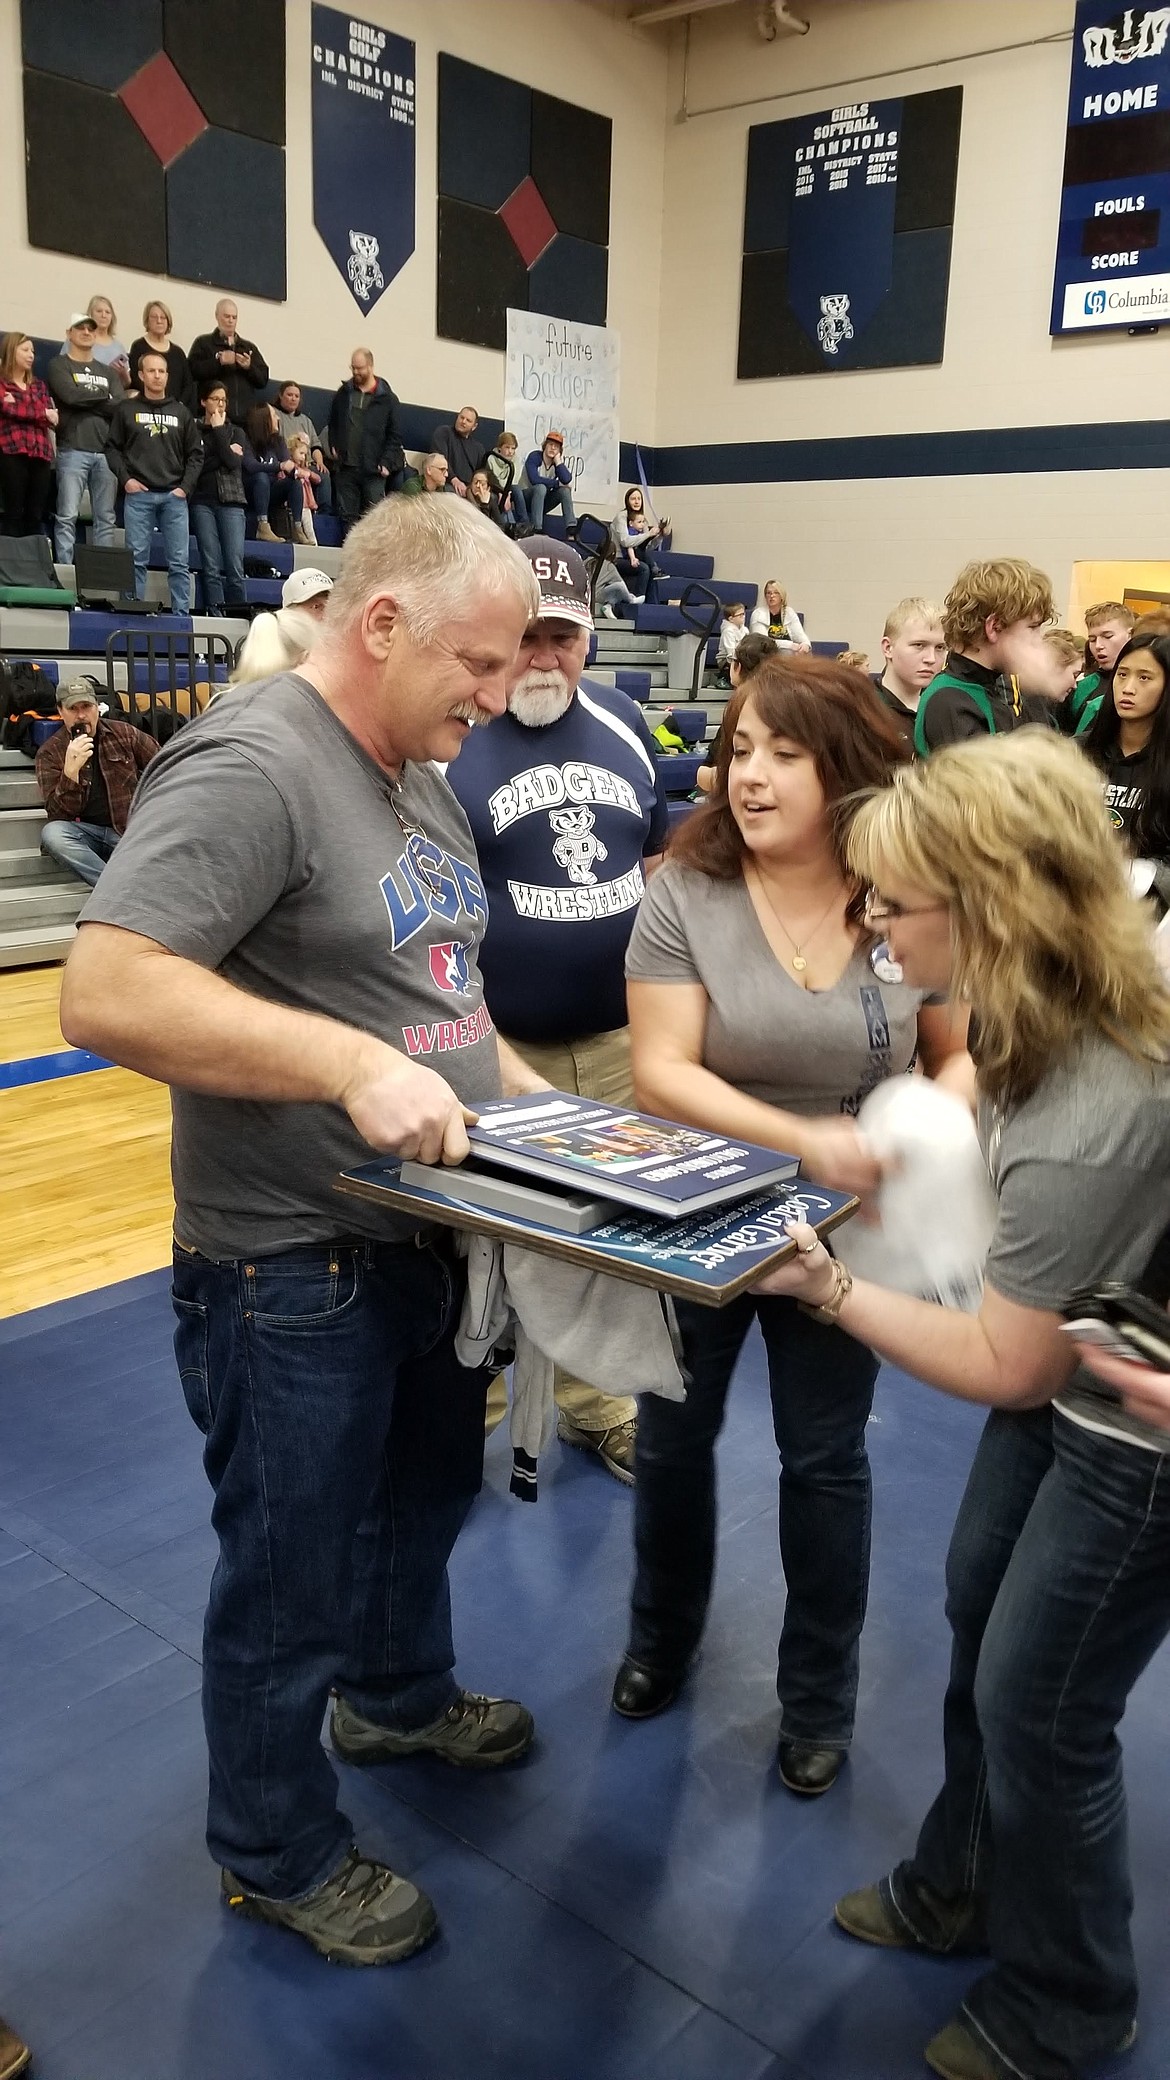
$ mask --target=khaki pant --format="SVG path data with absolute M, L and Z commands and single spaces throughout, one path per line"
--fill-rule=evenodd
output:
M 558 1089 L 623 1107 L 634 1102 L 628 1031 L 624 1028 L 582 1040 L 560 1044 L 541 1044 L 512 1040 L 508 1042 L 533 1070 Z M 559 1409 L 578 1426 L 589 1431 L 604 1431 L 635 1418 L 638 1406 L 634 1397 L 612 1397 L 556 1368 L 555 1397 Z M 489 1433 L 503 1417 L 507 1408 L 506 1384 L 499 1375 L 489 1388 L 487 1422 Z

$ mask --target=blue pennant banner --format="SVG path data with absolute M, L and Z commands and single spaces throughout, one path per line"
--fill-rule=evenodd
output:
M 312 143 L 314 223 L 360 309 L 369 312 L 415 250 L 415 43 L 335 9 L 312 5 Z
M 810 116 L 797 132 L 788 253 L 788 301 L 806 334 L 819 347 L 827 368 L 851 360 L 849 348 L 871 322 L 891 285 L 902 102 L 898 99 L 844 106 Z

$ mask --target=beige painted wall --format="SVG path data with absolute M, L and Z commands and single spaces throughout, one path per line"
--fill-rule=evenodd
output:
M 1047 333 L 1075 0 L 793 0 L 813 24 L 809 36 L 759 43 L 746 6 L 696 17 L 691 30 L 689 96 L 693 107 L 736 101 L 737 108 L 672 124 L 668 132 L 658 399 L 658 443 L 783 440 L 1165 417 L 1170 380 L 1170 327 L 1147 341 L 1121 336 L 1053 342 Z M 744 179 L 748 125 L 851 101 L 960 83 L 965 91 L 945 358 L 941 367 L 737 382 L 735 368 Z M 873 652 L 887 605 L 909 592 L 942 593 L 966 557 L 999 552 L 1026 555 L 1051 572 L 1060 602 L 1068 602 L 1074 560 L 1155 557 L 1166 549 L 1167 471 L 1152 471 L 672 489 L 660 495 L 676 521 L 678 546 L 717 545 L 719 573 L 735 580 L 781 574 L 817 636 L 843 636 Z M 976 59 L 958 54 L 1046 35 L 1061 40 Z M 682 31 L 671 48 L 671 112 L 682 100 Z M 766 94 L 792 96 L 741 105 Z
M 241 329 L 259 342 L 273 371 L 332 385 L 347 373 L 350 350 L 363 337 L 374 347 L 378 367 L 407 402 L 455 408 L 465 398 L 494 416 L 503 408 L 503 355 L 435 338 L 437 54 L 442 49 L 607 114 L 614 120 L 609 321 L 623 336 L 622 419 L 643 440 L 654 439 L 659 263 L 667 76 L 666 44 L 634 33 L 622 17 L 568 0 L 369 0 L 364 16 L 417 41 L 417 251 L 368 318 L 363 317 L 312 225 L 310 146 L 310 0 L 288 0 L 288 301 L 282 305 L 241 298 Z M 1 323 L 52 337 L 72 307 L 100 289 L 112 296 L 126 343 L 139 332 L 141 309 L 150 293 L 161 293 L 174 310 L 181 342 L 210 327 L 216 291 L 31 249 L 25 237 L 19 21 L 19 0 L 0 0 L 0 191 L 7 203 L 0 215 Z M 86 177 L 80 156 L 65 177 Z

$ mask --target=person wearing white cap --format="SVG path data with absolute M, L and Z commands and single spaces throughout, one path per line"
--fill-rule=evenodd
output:
M 233 689 L 298 668 L 321 635 L 323 616 L 334 582 L 325 572 L 311 567 L 292 572 L 282 585 L 281 606 L 277 611 L 256 616 L 241 648 L 231 682 Z
M 98 362 L 94 357 L 95 320 L 89 313 L 74 311 L 67 326 L 67 350 L 50 360 L 46 380 L 60 415 L 57 433 L 57 481 L 54 544 L 56 561 L 71 564 L 82 493 L 88 488 L 92 512 L 93 540 L 96 546 L 114 546 L 116 480 L 104 454 L 113 412 L 126 393 L 116 369 Z

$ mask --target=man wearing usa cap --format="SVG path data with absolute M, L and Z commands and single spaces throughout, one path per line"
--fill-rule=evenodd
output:
M 498 1028 L 532 1068 L 555 1087 L 625 1105 L 633 1098 L 626 1016 L 624 956 L 648 873 L 663 849 L 668 825 L 665 798 L 646 723 L 635 703 L 612 687 L 583 677 L 592 623 L 586 568 L 576 551 L 562 542 L 536 534 L 517 544 L 532 564 L 540 589 L 540 609 L 523 640 L 509 680 L 507 713 L 467 742 L 447 777 L 472 826 L 490 915 L 479 956 L 487 1003 Z M 607 1395 L 557 1372 L 561 1439 L 592 1451 L 617 1479 L 633 1482 L 636 1403 Z

